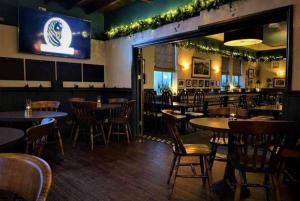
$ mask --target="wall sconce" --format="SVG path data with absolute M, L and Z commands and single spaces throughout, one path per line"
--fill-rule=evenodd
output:
M 213 71 L 216 75 L 217 74 L 220 72 L 220 67 L 218 66 L 213 66 Z
M 188 70 L 190 68 L 190 64 L 187 62 L 185 61 L 179 65 L 182 69 L 183 70 Z
M 285 70 L 278 70 L 276 73 L 277 77 L 282 77 L 280 78 L 285 77 Z

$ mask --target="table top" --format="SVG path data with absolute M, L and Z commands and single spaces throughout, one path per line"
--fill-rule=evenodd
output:
M 98 105 L 96 110 L 111 110 L 116 109 L 121 107 L 121 104 L 101 104 L 101 107 L 98 107 Z
M 229 118 L 213 118 L 207 117 L 209 118 L 198 118 L 192 119 L 191 118 L 190 123 L 193 127 L 205 129 L 220 130 L 227 131 L 229 130 L 228 121 L 229 123 Z
M 189 108 L 197 106 L 193 103 L 185 103 L 173 101 L 172 104 L 173 107 L 180 107 Z M 162 105 L 162 102 L 160 101 L 156 101 L 155 104 L 158 105 Z M 169 103 L 168 105 L 170 105 Z
M 266 105 L 262 106 L 257 106 L 253 108 L 251 108 L 251 110 L 260 111 L 268 111 L 281 112 L 282 110 L 282 105 Z
M 23 137 L 24 136 L 24 132 L 22 130 L 13 128 L 1 127 L 0 128 L 0 148 L 2 148 L 9 145 L 10 144 L 17 141 Z
M 32 111 L 31 115 L 26 115 L 24 110 L 22 111 L 14 111 L 4 112 L 0 112 L 0 121 L 11 122 L 28 122 L 39 121 L 43 119 L 44 118 L 51 118 L 60 119 L 65 118 L 68 114 L 63 112 L 47 111 Z

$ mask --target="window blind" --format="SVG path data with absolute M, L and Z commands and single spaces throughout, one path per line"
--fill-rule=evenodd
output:
M 165 44 L 161 45 L 157 45 L 155 48 L 155 63 L 154 70 L 156 71 L 171 72 L 175 72 L 175 46 L 171 44 Z

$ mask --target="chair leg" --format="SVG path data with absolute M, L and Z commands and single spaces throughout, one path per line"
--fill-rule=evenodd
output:
M 131 139 L 133 139 L 133 134 L 132 133 L 130 124 L 128 122 L 127 127 L 128 125 L 128 129 Z
M 109 129 L 108 137 L 107 140 L 107 144 L 109 144 L 110 138 L 112 131 L 112 124 L 111 122 Z
M 216 144 L 212 144 L 211 151 L 212 149 L 212 153 L 210 159 L 210 169 L 212 169 L 214 162 L 217 151 L 218 146 Z
M 100 123 L 100 128 L 103 136 L 104 144 L 106 144 L 106 139 L 104 130 L 103 125 L 104 124 Z
M 60 132 L 59 127 L 57 130 L 57 134 L 60 148 L 62 156 L 64 156 L 64 151 L 63 144 Z
M 204 165 L 204 159 L 203 161 L 204 156 L 201 156 L 199 157 L 200 161 L 200 165 L 201 175 L 204 176 L 205 176 Z M 204 177 L 202 177 L 202 183 L 205 184 L 206 182 L 206 178 Z
M 208 188 L 208 192 L 211 200 L 216 200 L 214 194 L 213 190 L 212 189 L 213 178 L 212 177 L 212 172 L 209 166 L 209 161 L 208 157 L 204 156 L 203 160 L 204 160 L 205 171 L 207 178 Z
M 173 174 L 174 169 L 176 161 L 177 161 L 177 157 L 174 153 L 174 155 L 171 166 L 168 178 L 167 183 L 168 185 L 170 182 L 170 180 Z
M 237 175 L 236 182 L 236 186 L 234 198 L 234 201 L 239 201 L 240 199 L 241 192 L 242 182 L 242 176 L 240 171 L 239 170 Z
M 125 131 L 127 139 L 128 144 L 130 144 L 130 139 L 128 125 L 126 124 L 124 124 L 125 127 Z
M 175 175 L 174 180 L 171 186 L 171 191 L 169 197 L 170 199 L 171 197 L 172 196 L 175 184 L 178 173 L 179 168 L 180 164 L 181 156 L 178 156 L 177 158 L 177 162 L 175 166 Z
M 277 201 L 281 201 L 280 197 L 279 186 L 278 188 L 278 183 L 277 179 L 275 175 L 271 175 L 270 173 L 270 180 L 273 191 L 274 200 Z
M 76 142 L 79 134 L 79 126 L 78 124 L 76 131 L 73 142 L 73 145 L 71 146 L 75 147 L 76 146 Z
M 91 150 L 92 152 L 94 149 L 94 134 L 93 125 L 91 125 L 90 128 L 90 136 Z

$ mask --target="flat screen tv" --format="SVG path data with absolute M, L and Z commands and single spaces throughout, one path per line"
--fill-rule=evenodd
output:
M 20 52 L 37 54 L 77 58 L 84 59 L 90 58 L 90 39 L 91 29 L 90 22 L 83 20 L 50 12 L 43 11 L 26 8 L 19 8 L 19 50 Z

